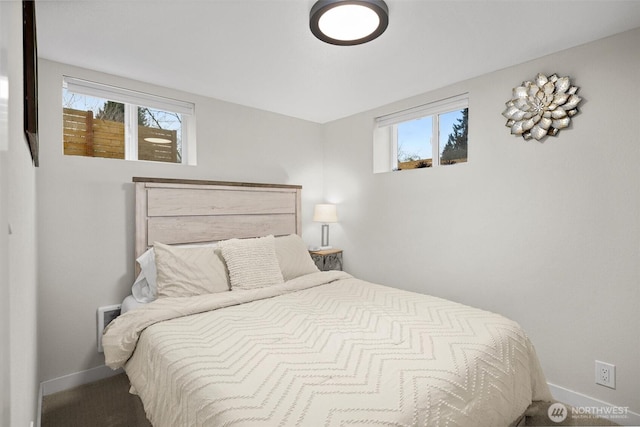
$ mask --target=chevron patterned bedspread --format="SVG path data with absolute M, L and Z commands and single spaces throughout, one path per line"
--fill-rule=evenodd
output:
M 107 364 L 114 368 L 124 365 L 134 392 L 141 396 L 148 417 L 155 427 L 204 426 L 508 426 L 535 400 L 552 399 L 532 344 L 518 324 L 502 316 L 435 297 L 369 283 L 337 271 L 309 274 L 274 287 L 186 298 L 168 298 L 151 303 L 145 308 L 131 311 L 112 322 L 103 339 Z

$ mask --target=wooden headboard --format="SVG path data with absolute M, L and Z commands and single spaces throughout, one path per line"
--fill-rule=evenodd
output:
M 301 234 L 301 186 L 287 185 L 191 180 L 147 178 L 134 177 L 135 189 L 135 258 L 137 258 L 157 241 L 167 244 L 181 244 L 217 241 L 232 238 L 246 238 L 264 236 L 270 234 L 277 235 Z

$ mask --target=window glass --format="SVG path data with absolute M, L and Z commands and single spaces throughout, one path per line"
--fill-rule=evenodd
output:
M 432 163 L 432 124 L 433 120 L 431 116 L 421 118 L 401 123 L 397 125 L 397 147 L 398 169 L 406 169 L 427 167 L 431 167 Z
M 63 134 L 64 154 L 69 155 L 112 158 L 125 159 L 124 145 L 125 136 L 124 119 L 124 104 L 112 102 L 105 99 L 76 94 L 63 90 Z
M 72 78 L 65 78 L 65 84 L 63 88 L 63 134 L 64 154 L 68 155 L 152 161 L 174 163 L 183 163 L 187 128 L 186 123 L 191 116 L 181 111 L 193 112 L 193 104 L 186 103 Z M 75 88 L 70 91 L 67 86 Z M 169 108 L 162 108 L 165 104 Z
M 445 113 L 439 115 L 439 139 L 440 165 L 450 165 L 467 161 L 467 147 L 468 125 L 468 108 L 466 109 Z
M 163 161 L 177 163 L 181 163 L 182 141 L 182 123 L 180 114 L 144 107 L 138 107 L 138 160 L 144 160 Z

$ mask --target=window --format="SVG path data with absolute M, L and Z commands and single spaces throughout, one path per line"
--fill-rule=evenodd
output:
M 69 77 L 63 79 L 63 136 L 64 154 L 69 155 L 191 164 L 195 164 L 195 126 L 194 107 L 192 103 L 185 102 Z
M 374 132 L 374 173 L 458 164 L 467 162 L 468 158 L 467 150 L 468 128 L 468 94 L 458 96 L 376 118 L 376 128 Z

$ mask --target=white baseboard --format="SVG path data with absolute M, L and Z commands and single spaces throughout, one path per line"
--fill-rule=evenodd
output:
M 74 373 L 42 382 L 40 386 L 42 396 L 46 396 L 57 392 L 62 391 L 78 386 L 109 377 L 122 373 L 122 369 L 113 370 L 104 365 L 84 371 Z
M 38 400 L 36 418 L 36 425 L 37 427 L 41 427 L 42 404 L 43 397 L 42 384 L 41 382 L 39 389 Z
M 636 413 L 625 408 L 590 397 L 583 394 L 554 384 L 548 383 L 549 388 L 554 398 L 559 401 L 578 409 L 583 408 L 588 410 L 592 408 L 601 408 L 597 416 L 608 419 L 618 424 L 625 426 L 640 426 L 640 414 Z M 612 412 L 617 413 L 624 412 L 620 415 L 610 415 Z M 616 411 L 611 411 L 612 408 L 616 408 Z

